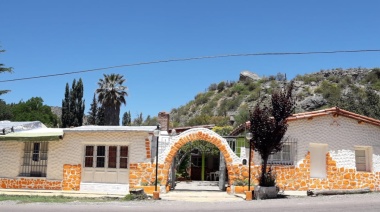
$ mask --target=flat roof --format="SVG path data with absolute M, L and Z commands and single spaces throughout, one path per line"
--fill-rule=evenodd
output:
M 90 125 L 86 126 L 83 126 L 71 128 L 64 128 L 63 131 L 66 132 L 78 132 L 76 131 L 85 132 L 104 131 L 135 131 L 148 132 L 152 132 L 158 127 L 156 126 L 99 126 Z
M 28 130 L 17 132 L 11 132 L 5 135 L 0 135 L 0 141 L 57 141 L 63 138 L 63 130 L 59 128 L 39 128 L 37 129 Z

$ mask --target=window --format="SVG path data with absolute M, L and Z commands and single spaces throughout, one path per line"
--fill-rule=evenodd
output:
M 105 167 L 105 146 L 97 146 L 96 164 L 96 167 L 102 168 Z
M 372 169 L 372 148 L 370 147 L 355 147 L 355 160 L 356 170 L 359 171 L 365 171 L 370 172 Z
M 93 167 L 93 162 L 94 150 L 94 146 L 86 146 L 85 151 L 85 167 Z
M 283 146 L 281 151 L 273 154 L 269 156 L 268 163 L 269 164 L 288 165 L 293 165 L 295 160 L 296 150 L 296 142 L 284 142 Z
M 120 168 L 128 168 L 128 147 L 126 146 L 121 146 L 120 149 Z
M 191 158 L 191 162 L 193 167 L 201 167 L 202 165 L 202 157 L 196 156 L 192 156 Z
M 99 145 L 101 146 L 85 146 L 85 151 L 84 166 L 89 168 L 93 167 L 100 168 L 118 168 L 127 169 L 128 167 L 128 146 L 103 146 Z
M 21 171 L 20 176 L 29 177 L 46 177 L 47 160 L 48 142 L 25 142 L 24 147 L 24 153 L 21 167 Z
M 109 157 L 108 164 L 108 168 L 116 168 L 117 166 L 117 146 L 111 146 L 110 145 L 109 150 L 108 159 Z

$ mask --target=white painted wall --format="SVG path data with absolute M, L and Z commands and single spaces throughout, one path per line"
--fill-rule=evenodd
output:
M 315 117 L 311 120 L 303 119 L 289 122 L 289 126 L 286 135 L 297 141 L 297 155 L 296 159 L 299 165 L 300 164 L 309 150 L 309 143 L 323 143 L 328 144 L 328 150 L 334 160 L 336 160 L 338 167 L 355 168 L 355 161 L 354 152 L 355 146 L 372 146 L 373 150 L 373 171 L 380 171 L 380 127 L 365 123 L 358 124 L 357 120 L 341 116 L 335 117 L 331 115 Z
M 150 137 L 147 132 L 139 131 L 99 131 L 87 132 L 71 130 L 65 131 L 63 140 L 56 142 L 49 142 L 49 153 L 47 175 L 48 179 L 63 180 L 63 164 L 83 164 L 84 158 L 84 149 L 86 145 L 127 145 L 129 149 L 129 163 L 146 162 L 150 160 L 146 158 L 145 139 Z
M 0 144 L 0 178 L 14 178 L 18 176 L 20 172 L 23 153 L 24 142 L 16 141 L 1 141 Z

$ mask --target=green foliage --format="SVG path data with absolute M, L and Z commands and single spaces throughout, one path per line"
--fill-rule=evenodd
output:
M 6 102 L 0 99 L 0 120 L 11 120 L 13 118 L 13 114 L 12 113 L 11 108 L 10 106 L 6 104 Z
M 227 81 L 210 85 L 207 92 L 197 94 L 194 99 L 185 105 L 173 110 L 170 115 L 172 126 L 200 125 L 209 124 L 213 116 L 226 117 L 223 121 L 225 126 L 229 124 L 229 117 L 226 116 L 230 112 L 235 112 L 235 124 L 243 123 L 248 110 L 244 111 L 240 109 L 244 104 L 251 105 L 258 101 L 262 96 L 269 100 L 272 89 L 278 89 L 287 75 L 280 73 L 269 77 L 264 77 L 258 81 L 248 80 L 233 82 Z M 375 114 L 370 112 L 365 112 L 369 109 L 361 109 L 367 104 L 359 103 L 352 106 L 346 105 L 343 101 L 347 102 L 350 95 L 358 102 L 358 98 L 363 100 L 367 98 L 365 93 L 365 89 L 358 89 L 355 85 L 359 84 L 363 87 L 371 86 L 373 90 L 377 91 L 377 84 L 380 74 L 380 69 L 376 68 L 367 74 L 351 75 L 349 72 L 340 74 L 340 69 L 332 70 L 334 72 L 323 71 L 313 74 L 299 75 L 294 79 L 304 81 L 304 86 L 299 87 L 297 91 L 297 100 L 301 100 L 316 93 L 321 94 L 327 101 L 326 107 L 344 105 L 344 108 L 352 108 L 356 110 L 349 110 L 363 115 L 368 114 Z M 314 81 L 318 86 L 315 90 L 307 85 Z M 351 94 L 346 92 L 351 89 Z M 264 87 L 262 83 L 265 83 L 265 89 Z M 302 110 L 297 112 L 303 112 Z
M 226 116 L 228 111 L 233 111 L 237 109 L 240 105 L 240 104 L 244 97 L 240 95 L 239 96 L 233 97 L 228 99 L 226 98 L 222 100 L 219 107 L 217 111 L 217 114 L 220 116 Z
M 125 80 L 123 75 L 115 74 L 109 74 L 111 75 L 104 74 L 104 79 L 99 79 L 98 84 L 99 88 L 95 90 L 98 95 L 98 101 L 104 109 L 104 119 L 105 125 L 119 126 L 120 122 L 119 123 L 120 108 L 122 104 L 126 105 L 126 101 L 125 97 L 129 95 L 126 93 L 127 87 L 122 84 L 126 81 Z
M 123 115 L 122 122 L 122 126 L 130 126 L 131 124 L 131 118 L 132 120 L 131 115 L 129 110 L 127 113 L 126 111 Z
M 16 195 L 0 194 L 0 202 L 3 201 L 17 201 L 17 204 L 36 203 L 40 202 L 47 203 L 58 203 L 79 202 L 101 202 L 114 201 L 118 199 L 116 198 L 112 198 L 108 197 L 104 198 L 93 198 L 83 197 L 77 198 L 79 197 L 72 197 L 60 195 L 56 196 L 51 196 L 31 195 Z
M 311 82 L 315 82 L 317 83 L 325 79 L 324 78 L 322 75 L 314 74 L 307 74 L 305 75 L 297 75 L 294 80 L 297 81 L 304 81 L 305 84 L 310 84 Z
M 196 106 L 204 104 L 208 102 L 210 98 L 213 94 L 213 92 L 208 92 L 206 93 L 198 93 L 195 97 L 195 98 L 194 102 Z
M 232 132 L 233 128 L 232 126 L 215 126 L 212 130 L 216 133 L 220 135 L 221 136 L 226 136 L 230 134 Z
M 157 117 L 153 117 L 153 119 L 149 114 L 146 119 L 144 121 L 142 125 L 145 126 L 156 126 L 158 122 Z
M 215 107 L 216 109 L 217 104 L 217 100 L 216 102 L 213 98 L 213 100 L 208 102 L 208 104 L 204 105 L 201 110 L 201 115 L 213 115 L 213 111 Z
M 14 68 L 10 67 L 4 67 L 5 65 L 0 62 L 0 73 L 6 72 L 11 73 L 12 73 L 12 69 Z M 10 90 L 0 90 L 0 95 L 10 92 Z M 2 53 L 6 51 L 2 49 L 1 50 L 0 48 L 0 53 Z M 1 45 L 0 47 L 1 49 Z
M 277 175 L 274 169 L 270 166 L 268 171 L 267 172 L 263 174 L 259 171 L 259 176 L 258 181 L 259 179 L 259 185 L 265 187 L 271 187 L 276 185 L 276 179 Z
M 373 89 L 379 91 L 380 91 L 380 68 L 375 68 L 370 72 L 369 72 L 367 76 L 364 78 L 364 82 L 370 84 L 372 88 Z
M 128 194 L 121 200 L 127 201 L 142 200 L 148 199 L 149 198 L 147 194 L 144 193 L 140 194 L 130 194 L 132 193 Z
M 43 104 L 44 100 L 40 97 L 32 97 L 32 98 L 28 100 L 25 102 L 21 101 L 17 104 L 11 105 L 11 109 L 13 116 L 14 117 L 10 120 L 13 121 L 39 121 L 46 125 L 48 127 L 57 127 L 58 123 L 58 117 L 54 114 L 52 112 L 50 107 L 46 105 Z
M 83 119 L 85 106 L 85 102 L 83 99 L 83 83 L 81 79 L 79 79 L 78 84 L 74 78 L 72 85 L 72 87 L 69 91 L 69 86 L 67 82 L 66 85 L 64 97 L 62 101 L 62 118 L 61 116 L 62 126 L 64 128 L 73 126 L 75 127 L 84 125 L 83 124 Z
M 105 112 L 104 112 L 105 110 L 103 106 L 99 106 L 101 107 L 98 107 L 96 119 L 96 125 L 103 126 L 105 125 Z
M 218 92 L 222 92 L 223 91 L 225 86 L 225 82 L 223 81 L 219 83 L 217 87 Z
M 242 83 L 236 83 L 231 89 L 232 93 L 234 94 L 243 95 L 247 95 L 249 92 L 247 86 L 246 86 Z
M 144 118 L 143 120 L 143 115 L 140 111 L 140 114 L 137 114 L 137 117 L 133 120 L 132 125 L 133 126 L 141 126 L 143 123 Z
M 89 125 L 95 125 L 96 123 L 96 117 L 98 112 L 98 108 L 96 96 L 94 93 L 92 104 L 91 102 L 90 109 L 87 121 Z
M 249 81 L 249 84 L 246 85 L 248 89 L 248 91 L 252 91 L 258 88 L 260 89 L 261 87 L 261 83 L 259 81 L 253 82 L 254 81 Z
M 202 115 L 198 115 L 188 120 L 186 123 L 187 126 L 196 126 L 203 125 L 214 124 L 217 126 L 224 126 L 228 125 L 228 118 L 226 117 L 216 116 Z
M 321 84 L 315 91 L 317 93 L 321 93 L 326 100 L 327 100 L 329 105 L 332 106 L 336 106 L 338 103 L 340 99 L 341 95 L 341 88 L 336 83 L 332 83 L 326 80 L 324 80 Z
M 217 90 L 218 85 L 214 83 L 213 83 L 209 86 L 208 91 L 213 91 Z
M 367 87 L 364 91 L 359 88 L 352 86 L 350 92 L 349 92 L 341 98 L 338 104 L 339 107 L 346 110 L 363 115 L 373 118 L 378 119 L 380 119 L 380 96 L 371 87 Z
M 235 121 L 234 125 L 236 126 L 240 126 L 238 125 L 245 123 L 248 119 L 249 121 L 249 109 L 247 104 L 243 104 L 238 110 L 237 115 L 234 116 Z

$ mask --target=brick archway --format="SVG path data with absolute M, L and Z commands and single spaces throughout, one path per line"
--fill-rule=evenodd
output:
M 228 173 L 229 184 L 232 184 L 236 178 L 241 178 L 240 168 L 237 174 L 235 168 L 241 164 L 240 158 L 232 151 L 225 139 L 216 133 L 208 129 L 202 128 L 194 128 L 186 131 L 174 137 L 173 141 L 159 157 L 159 161 L 158 161 L 162 168 L 161 176 L 158 177 L 161 181 L 161 184 L 166 185 L 168 181 L 169 170 L 174 158 L 181 147 L 187 143 L 192 142 L 198 140 L 203 140 L 209 142 L 213 144 L 218 148 L 225 158 L 226 166 Z

